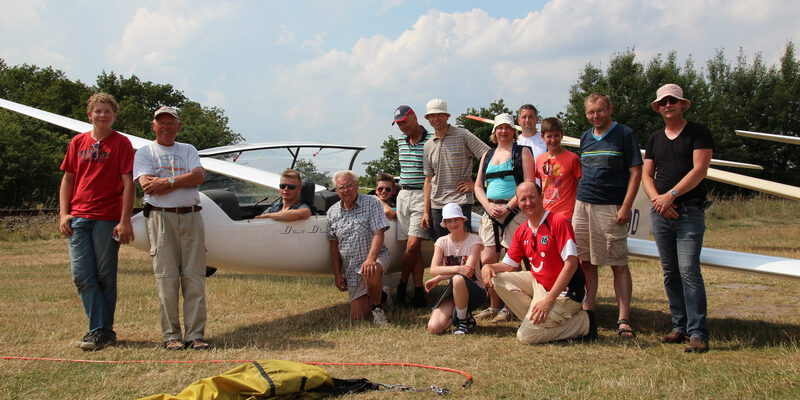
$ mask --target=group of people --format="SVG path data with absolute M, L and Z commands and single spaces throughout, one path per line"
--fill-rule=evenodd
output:
M 636 337 L 629 318 L 633 284 L 628 266 L 627 227 L 640 182 L 652 204 L 653 231 L 662 263 L 674 329 L 659 339 L 665 343 L 688 343 L 685 352 L 708 352 L 705 290 L 698 260 L 704 232 L 705 177 L 713 150 L 713 140 L 707 126 L 687 121 L 684 116 L 691 104 L 677 84 L 661 86 L 650 106 L 663 117 L 666 126 L 650 135 L 643 160 L 633 130 L 613 120 L 610 96 L 598 93 L 586 97 L 585 113 L 592 126 L 582 136 L 578 155 L 560 147 L 565 132 L 558 118 L 544 118 L 537 133 L 538 113 L 534 105 L 524 104 L 518 112 L 519 135 L 513 117 L 505 113 L 495 116 L 490 148 L 468 130 L 450 125 L 447 103 L 439 98 L 428 101 L 424 117 L 435 131 L 427 132 L 410 106 L 398 106 L 392 119 L 404 136 L 398 142 L 400 168 L 399 184 L 388 174 L 379 175 L 374 196 L 359 193 L 358 177 L 351 171 L 338 171 L 331 180 L 340 200 L 327 211 L 327 229 L 335 287 L 349 293 L 351 319 L 371 318 L 378 325 L 388 324 L 383 278 L 389 267 L 389 252 L 383 241 L 390 219 L 397 219 L 397 239 L 405 242 L 400 279 L 394 300 L 405 305 L 409 278 L 413 286 L 412 306 L 427 307 L 426 293 L 442 282 L 447 282 L 426 326 L 435 335 L 452 328 L 455 335 L 464 335 L 476 329 L 476 318 L 495 321 L 521 320 L 517 335 L 521 343 L 539 343 L 570 339 L 594 340 L 597 336 L 595 309 L 599 265 L 611 265 L 618 308 L 617 333 L 623 337 Z M 205 249 L 198 188 L 205 176 L 195 147 L 174 141 L 181 125 L 177 111 L 165 106 L 154 112 L 155 142 L 134 152 L 127 138 L 110 129 L 118 111 L 115 100 L 105 93 L 90 97 L 87 112 L 94 129 L 73 138 L 61 167 L 64 172 L 60 194 L 61 232 L 68 236 L 73 277 L 89 320 L 89 331 L 75 346 L 94 351 L 116 342 L 113 324 L 116 295 L 117 252 L 120 244 L 132 241 L 131 213 L 137 182 L 144 192 L 144 209 L 160 303 L 164 347 L 171 350 L 209 348 L 205 338 Z M 300 201 L 301 175 L 288 169 L 280 177 L 281 200 L 256 217 L 287 221 L 309 218 L 313 210 Z M 429 280 L 423 282 L 424 263 L 420 247 L 423 239 L 435 242 Z M 485 211 L 478 233 L 472 233 L 470 215 L 476 198 Z M 178 298 L 182 291 L 184 302 L 184 331 L 180 325 Z M 480 160 L 477 178 L 472 180 L 473 160 Z M 489 307 L 473 316 L 488 301 Z
M 428 321 L 428 331 L 437 334 L 452 328 L 454 334 L 463 335 L 476 328 L 476 318 L 495 321 L 522 320 L 516 336 L 522 343 L 540 343 L 569 339 L 593 340 L 597 337 L 596 308 L 599 265 L 611 265 L 618 308 L 617 334 L 628 339 L 637 335 L 629 317 L 633 286 L 628 263 L 627 235 L 633 204 L 641 183 L 652 204 L 653 231 L 662 263 L 673 329 L 658 340 L 665 343 L 688 343 L 684 351 L 701 353 L 709 350 L 705 290 L 698 260 L 704 232 L 704 210 L 707 204 L 704 181 L 713 151 L 713 140 L 706 125 L 686 121 L 684 114 L 691 104 L 677 84 L 660 87 L 650 108 L 661 115 L 666 126 L 650 135 L 643 158 L 633 129 L 612 120 L 613 107 L 609 95 L 594 93 L 585 99 L 585 115 L 592 126 L 582 135 L 578 155 L 560 147 L 565 132 L 558 118 L 544 118 L 537 133 L 538 111 L 529 103 L 520 108 L 518 120 L 522 133 L 518 134 L 512 115 L 496 115 L 491 140 L 497 147 L 490 148 L 467 130 L 450 125 L 446 102 L 436 98 L 427 103 L 424 117 L 435 130 L 431 133 L 421 126 L 413 109 L 405 104 L 396 108 L 393 121 L 405 136 L 397 141 L 401 168 L 395 205 L 390 201 L 396 190 L 393 176 L 382 175 L 378 180 L 374 197 L 357 194 L 357 178 L 350 170 L 337 173 L 332 180 L 342 200 L 329 213 L 329 236 L 337 287 L 350 293 L 352 319 L 372 317 L 377 324 L 386 324 L 382 278 L 387 268 L 388 253 L 382 242 L 388 218 L 397 218 L 398 239 L 406 242 L 396 300 L 404 302 L 409 278 L 413 276 L 414 304 L 425 303 L 424 294 L 441 282 L 448 282 Z M 423 283 L 420 242 L 428 239 L 434 242 L 434 253 L 430 266 L 431 279 Z M 478 233 L 472 233 L 469 217 L 476 198 L 484 210 Z M 480 160 L 476 180 L 472 180 L 472 161 Z M 472 316 L 488 300 L 490 307 Z

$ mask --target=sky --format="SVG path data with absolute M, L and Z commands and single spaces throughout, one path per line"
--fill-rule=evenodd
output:
M 3 11 L 0 15 L 0 57 L 9 65 L 30 64 L 62 70 L 68 78 L 92 85 L 103 71 L 171 85 L 202 105 L 220 107 L 230 119 L 229 126 L 248 142 L 309 141 L 368 146 L 359 158 L 360 163 L 380 157 L 380 145 L 389 134 L 399 136 L 399 130 L 391 125 L 393 112 L 399 104 L 408 104 L 422 116 L 428 99 L 446 99 L 453 119 L 471 107 L 480 108 L 502 97 L 512 110 L 525 103 L 535 104 L 544 118 L 565 110 L 570 87 L 588 63 L 604 69 L 613 55 L 633 48 L 643 64 L 656 55 L 676 51 L 680 63 L 691 57 L 699 68 L 721 48 L 729 60 L 735 60 L 741 49 L 750 60 L 759 51 L 768 66 L 777 62 L 789 40 L 800 45 L 800 4 L 794 0 L 673 0 L 669 1 L 625 0 L 434 1 L 430 0 L 225 1 L 183 0 L 125 2 L 110 0 L 2 0 Z

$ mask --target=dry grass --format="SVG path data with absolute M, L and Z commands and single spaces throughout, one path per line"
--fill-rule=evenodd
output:
M 0 355 L 116 360 L 165 360 L 278 359 L 326 362 L 410 362 L 458 368 L 475 374 L 475 384 L 460 390 L 461 377 L 451 373 L 400 367 L 328 367 L 336 377 L 366 377 L 374 381 L 422 386 L 435 385 L 451 388 L 457 398 L 795 398 L 800 396 L 800 290 L 795 281 L 705 269 L 713 350 L 705 355 L 683 355 L 681 346 L 659 344 L 655 338 L 669 329 L 669 317 L 657 262 L 633 258 L 634 289 L 633 320 L 640 334 L 636 340 L 617 339 L 612 328 L 616 315 L 609 269 L 601 269 L 600 307 L 601 339 L 595 344 L 518 345 L 514 339 L 515 323 L 480 327 L 476 334 L 461 338 L 425 334 L 426 313 L 400 310 L 392 314 L 393 323 L 385 329 L 347 321 L 346 297 L 334 289 L 331 277 L 296 277 L 249 275 L 221 271 L 208 281 L 208 336 L 217 348 L 208 352 L 166 352 L 160 348 L 157 303 L 149 260 L 143 252 L 124 248 L 119 278 L 120 294 L 116 328 L 122 343 L 97 353 L 86 353 L 69 346 L 85 332 L 86 324 L 76 291 L 71 283 L 64 239 L 0 242 L 0 344 Z M 82 364 L 35 361 L 1 361 L 0 390 L 4 398 L 114 399 L 141 397 L 161 392 L 175 393 L 196 379 L 221 373 L 237 364 Z M 797 206 L 759 198 L 752 214 L 747 203 L 716 204 L 709 220 L 708 245 L 799 257 L 800 239 Z M 372 393 L 350 396 L 358 399 L 387 398 L 388 394 Z M 431 393 L 408 394 L 403 398 L 433 398 Z M 767 222 L 766 226 L 755 225 L 755 220 Z

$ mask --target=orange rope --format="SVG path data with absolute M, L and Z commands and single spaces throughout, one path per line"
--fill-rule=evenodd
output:
M 34 357 L 12 356 L 2 356 L 0 359 L 7 360 L 47 361 L 81 363 L 106 364 L 145 363 L 176 364 L 201 363 L 213 363 L 252 362 L 256 360 L 92 360 Z M 472 374 L 459 370 L 450 368 L 411 363 L 393 362 L 344 363 L 328 362 L 302 362 L 311 365 L 327 365 L 350 366 L 398 366 L 422 368 L 446 371 L 460 374 L 465 377 L 465 382 L 461 385 L 465 387 L 473 382 Z

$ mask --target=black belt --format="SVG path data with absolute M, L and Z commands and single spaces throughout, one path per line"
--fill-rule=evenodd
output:
M 487 199 L 490 203 L 499 204 L 506 204 L 510 201 L 507 199 Z
M 402 185 L 402 190 L 421 190 L 424 188 L 420 186 L 419 187 L 413 186 L 404 185 L 403 187 Z
M 703 207 L 705 206 L 707 201 L 703 199 L 689 199 L 691 200 L 687 200 L 673 203 L 676 207 L 687 207 L 694 206 Z
M 161 207 L 153 206 L 146 202 L 143 208 L 146 215 L 151 211 L 161 211 L 174 213 L 179 214 L 183 214 L 195 212 L 202 210 L 202 207 L 198 205 L 189 206 L 185 207 Z

